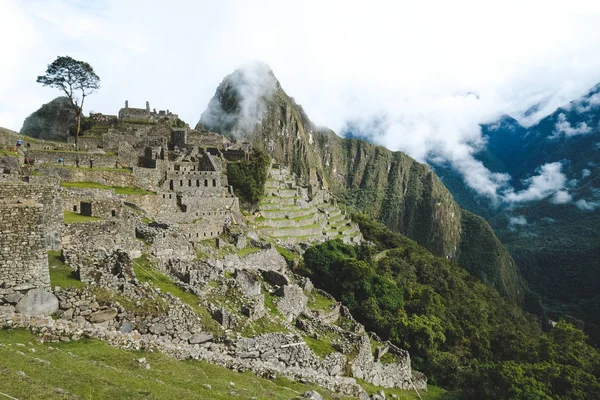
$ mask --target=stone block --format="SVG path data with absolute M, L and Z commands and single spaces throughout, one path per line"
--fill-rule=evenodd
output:
M 115 318 L 117 314 L 117 311 L 113 310 L 102 310 L 104 311 L 99 311 L 94 313 L 90 315 L 89 319 L 91 323 L 101 323 Z
M 24 295 L 18 292 L 15 292 L 4 297 L 4 301 L 8 303 L 15 304 L 19 302 L 23 296 Z
M 201 344 L 212 340 L 213 336 L 211 334 L 203 333 L 196 333 L 191 336 L 188 340 L 190 344 Z
M 257 277 L 247 271 L 243 270 L 236 270 L 235 278 L 242 290 L 245 295 L 252 296 L 257 295 L 261 293 L 261 286 L 260 282 Z
M 16 304 L 16 312 L 27 315 L 42 316 L 49 316 L 57 312 L 59 308 L 59 303 L 57 298 L 51 293 L 47 292 L 42 289 L 32 289 Z
M 151 325 L 149 329 L 151 333 L 156 334 L 161 334 L 165 332 L 166 332 L 167 329 L 165 324 L 161 323 L 156 323 L 156 324 Z

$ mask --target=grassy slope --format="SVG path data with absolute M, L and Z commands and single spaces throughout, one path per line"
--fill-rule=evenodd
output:
M 234 397 L 246 399 L 254 397 L 261 399 L 290 399 L 313 387 L 284 379 L 266 380 L 248 372 L 240 373 L 199 361 L 177 361 L 158 352 L 153 353 L 119 350 L 99 341 L 88 340 L 66 343 L 40 343 L 31 333 L 21 330 L 0 330 L 0 391 L 20 399 L 63 399 L 72 398 L 95 399 L 227 399 Z M 136 361 L 143 356 L 151 368 L 146 369 L 144 364 Z M 325 390 L 317 388 L 328 399 L 333 398 Z M 204 384 L 209 384 L 211 389 L 206 388 Z M 17 342 L 26 345 L 18 347 Z M 61 394 L 56 388 L 63 389 Z M 232 395 L 234 390 L 239 396 Z

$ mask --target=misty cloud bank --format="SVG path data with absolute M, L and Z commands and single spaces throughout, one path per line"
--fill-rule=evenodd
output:
M 219 86 L 214 97 L 210 101 L 206 110 L 201 114 L 200 123 L 207 128 L 218 132 L 223 131 L 231 131 L 235 137 L 242 137 L 246 134 L 253 131 L 254 127 L 260 122 L 266 110 L 266 100 L 270 99 L 277 90 L 277 81 L 271 69 L 265 63 L 256 61 L 247 63 L 226 77 Z

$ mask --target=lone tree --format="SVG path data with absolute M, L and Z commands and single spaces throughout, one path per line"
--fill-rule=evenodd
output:
M 81 117 L 85 98 L 96 90 L 100 88 L 100 79 L 91 66 L 86 62 L 76 60 L 68 56 L 58 56 L 56 60 L 48 66 L 45 75 L 37 77 L 37 82 L 43 85 L 59 89 L 65 93 L 69 100 L 72 106 L 77 111 L 77 129 L 75 139 L 75 145 L 77 151 L 78 149 L 78 138 L 80 133 L 81 123 Z

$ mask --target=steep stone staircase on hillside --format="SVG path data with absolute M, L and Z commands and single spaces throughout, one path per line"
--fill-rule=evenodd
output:
M 260 212 L 255 220 L 257 232 L 261 236 L 276 239 L 288 243 L 311 242 L 320 242 L 332 239 L 340 239 L 347 243 L 358 243 L 363 239 L 358 227 L 340 208 L 330 202 L 309 201 L 307 189 L 297 186 L 295 177 L 289 173 L 286 169 L 275 166 L 270 169 L 263 199 L 259 205 Z

